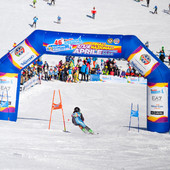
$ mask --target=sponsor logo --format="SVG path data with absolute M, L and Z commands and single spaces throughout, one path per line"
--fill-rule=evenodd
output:
M 20 56 L 25 52 L 25 49 L 21 46 L 20 46 L 16 48 L 15 51 L 15 55 L 19 57 Z
M 159 109 L 163 108 L 163 106 L 158 104 L 154 105 L 151 105 L 151 107 L 155 109 Z
M 143 63 L 145 64 L 143 65 L 146 65 L 150 63 L 151 61 L 151 60 L 150 56 L 146 54 L 142 54 L 140 57 L 140 61 Z
M 9 84 L 10 82 L 10 80 L 2 79 L 0 79 L 0 84 Z
M 111 44 L 112 42 L 113 44 L 113 39 L 111 38 L 110 37 L 107 41 L 107 43 Z
M 161 101 L 162 100 L 162 96 L 152 96 L 152 101 Z
M 31 57 L 26 60 L 25 60 L 20 64 L 23 66 L 27 64 L 33 59 L 34 59 L 34 55 L 31 56 Z
M 80 44 L 82 44 L 81 35 L 78 39 L 68 38 L 70 39 L 66 39 L 60 38 L 62 39 L 56 39 L 53 44 L 49 44 L 46 48 L 46 51 L 55 52 L 70 50 L 72 50 L 72 46 Z
M 114 44 L 119 44 L 120 43 L 120 39 L 119 38 L 115 38 L 117 39 L 114 39 Z
M 164 115 L 164 111 L 151 111 L 151 115 Z
M 163 89 L 159 90 L 155 89 L 151 89 L 151 94 L 157 94 L 164 93 Z
M 8 86 L 0 86 L 0 90 L 5 91 L 5 90 L 8 91 L 10 90 L 10 87 Z

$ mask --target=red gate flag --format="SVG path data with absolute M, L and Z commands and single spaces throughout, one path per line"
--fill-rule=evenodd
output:
M 62 105 L 61 102 L 58 104 L 53 103 L 52 106 L 53 110 L 60 109 L 62 109 Z
M 59 104 L 55 104 L 54 101 L 55 94 L 55 90 L 54 90 L 52 102 L 51 112 L 50 117 L 49 124 L 49 128 L 47 129 L 50 129 L 52 114 L 53 110 L 62 109 L 62 114 L 64 127 L 64 131 L 66 131 L 65 121 L 64 114 L 63 110 L 61 97 L 60 90 L 59 91 L 60 103 Z

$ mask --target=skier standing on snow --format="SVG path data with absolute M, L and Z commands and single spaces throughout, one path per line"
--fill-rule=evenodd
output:
M 150 0 L 147 0 L 147 7 L 149 7 Z
M 33 8 L 35 8 L 35 5 L 37 1 L 35 0 L 33 0 Z
M 95 19 L 95 15 L 97 11 L 96 11 L 94 6 L 92 12 L 91 10 L 92 16 L 92 18 Z
M 156 6 L 153 8 L 154 10 L 153 14 L 157 14 L 157 11 L 158 7 Z
M 57 23 L 59 23 L 60 25 L 61 21 L 61 17 L 59 15 L 57 18 Z
M 84 120 L 84 118 L 81 112 L 80 113 L 80 108 L 79 107 L 75 107 L 73 112 L 72 115 L 72 123 L 75 125 L 80 127 L 80 128 L 83 132 L 87 132 L 91 134 L 93 134 L 93 132 L 89 127 L 85 125 Z
M 51 6 L 52 4 L 55 5 L 55 0 L 51 0 Z
M 33 19 L 33 23 L 32 28 L 34 26 L 36 29 L 36 25 L 38 18 L 35 16 Z

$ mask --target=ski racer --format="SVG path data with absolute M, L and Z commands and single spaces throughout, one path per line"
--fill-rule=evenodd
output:
M 85 125 L 84 120 L 84 118 L 81 112 L 80 113 L 80 108 L 79 107 L 75 107 L 73 112 L 72 115 L 72 122 L 75 126 L 79 126 L 80 128 L 83 132 L 87 132 L 91 134 L 93 134 L 93 132 L 89 127 Z

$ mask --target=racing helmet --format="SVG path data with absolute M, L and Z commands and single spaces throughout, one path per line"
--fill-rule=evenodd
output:
M 74 110 L 74 112 L 80 112 L 80 108 L 79 107 L 75 107 Z

